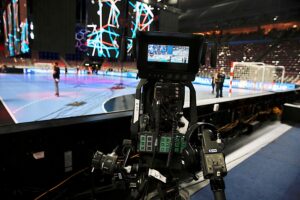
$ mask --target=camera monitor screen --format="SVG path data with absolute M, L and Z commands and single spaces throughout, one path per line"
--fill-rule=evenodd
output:
M 187 64 L 188 63 L 189 53 L 189 47 L 187 46 L 167 45 L 148 44 L 148 54 L 147 61 L 150 62 L 160 62 L 179 63 L 183 63 Z
M 201 56 L 205 52 L 202 52 L 204 44 L 204 37 L 201 35 L 195 35 L 187 33 L 154 32 L 137 32 L 137 41 L 136 46 L 138 75 L 140 78 L 157 80 L 160 79 L 171 81 L 192 81 L 194 80 L 200 66 Z

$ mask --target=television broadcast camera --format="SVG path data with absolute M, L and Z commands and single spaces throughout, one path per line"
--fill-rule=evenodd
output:
M 131 138 L 123 141 L 122 147 L 114 150 L 111 154 L 106 155 L 99 151 L 95 152 L 92 162 L 93 169 L 99 169 L 104 173 L 112 175 L 115 182 L 123 182 L 123 188 L 130 192 L 128 199 L 188 199 L 181 195 L 178 186 L 181 180 L 197 179 L 196 173 L 203 171 L 204 179 L 210 179 L 211 188 L 214 193 L 215 199 L 225 199 L 223 178 L 227 172 L 224 155 L 222 151 L 224 146 L 215 127 L 210 123 L 197 122 L 196 93 L 192 83 L 197 73 L 202 59 L 205 59 L 206 43 L 204 37 L 200 35 L 177 33 L 151 32 L 138 32 L 137 37 L 137 61 L 138 75 L 141 79 L 136 89 L 131 128 Z M 189 88 L 190 100 L 190 106 L 188 116 L 184 116 L 185 88 Z

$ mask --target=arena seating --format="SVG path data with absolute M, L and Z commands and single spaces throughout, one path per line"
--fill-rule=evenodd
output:
M 300 31 L 298 27 L 297 29 L 292 29 L 281 31 L 273 29 L 266 34 L 261 31 L 244 34 L 225 34 L 221 36 L 215 35 L 208 35 L 206 36 L 211 44 L 217 41 L 218 45 L 217 58 L 217 67 L 219 68 L 223 67 L 228 75 L 229 74 L 231 62 L 239 62 L 243 61 L 248 62 L 253 62 L 258 61 L 277 66 L 284 66 L 286 71 L 284 82 L 295 83 L 300 82 Z M 43 52 L 32 52 L 31 58 L 15 58 L 5 57 L 4 55 L 0 55 L 1 61 L 1 65 L 5 65 L 9 67 L 13 66 L 18 67 L 34 66 L 38 63 L 44 63 L 51 64 L 54 62 L 58 62 L 60 66 L 76 67 L 83 66 L 84 60 L 74 60 L 58 58 L 55 53 Z M 210 68 L 210 48 L 208 48 L 205 67 L 200 69 L 198 75 L 202 77 L 209 77 L 212 72 Z M 122 67 L 119 62 L 113 62 L 105 61 L 100 68 L 105 71 L 109 69 L 115 71 L 121 71 Z M 123 71 L 136 71 L 136 62 L 125 62 L 123 65 Z
M 246 62 L 256 62 L 263 54 L 263 57 L 258 61 L 277 66 L 284 66 L 286 71 L 285 82 L 296 83 L 299 81 L 300 69 L 300 33 L 299 29 L 294 29 L 292 30 L 287 30 L 283 31 L 273 30 L 266 35 L 257 32 L 249 34 L 229 35 L 227 34 L 218 39 L 217 66 L 219 68 L 223 67 L 228 74 L 229 72 L 231 63 L 236 61 L 239 62 L 245 61 Z M 206 59 L 206 66 L 199 73 L 200 76 L 209 77 L 211 71 L 210 69 L 209 54 Z M 215 41 L 217 36 L 209 36 L 210 42 Z

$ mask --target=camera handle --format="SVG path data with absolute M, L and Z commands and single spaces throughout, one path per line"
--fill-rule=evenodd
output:
M 186 86 L 189 88 L 190 94 L 190 121 L 189 126 L 191 126 L 197 123 L 198 119 L 197 121 L 197 111 L 196 98 L 196 94 L 195 89 L 192 83 L 193 82 L 188 82 L 187 84 L 186 82 Z
M 148 83 L 147 79 L 141 79 L 136 89 L 135 99 L 134 103 L 133 114 L 131 126 L 131 137 L 132 141 L 134 141 L 136 140 L 139 129 L 139 122 L 141 106 L 142 94 L 141 90 L 144 85 Z

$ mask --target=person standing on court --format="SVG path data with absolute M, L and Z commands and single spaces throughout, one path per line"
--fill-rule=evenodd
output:
M 68 71 L 68 69 L 66 65 L 65 66 L 65 75 L 67 75 Z
M 216 74 L 214 69 L 213 71 L 212 69 L 211 74 L 211 80 L 212 92 L 210 93 L 214 94 L 215 88 L 215 84 L 217 72 Z
M 225 75 L 224 68 L 222 68 L 218 70 L 217 77 L 215 81 L 216 87 L 216 98 L 223 97 L 223 86 L 225 78 Z
M 57 62 L 55 62 L 53 66 L 53 76 L 55 87 L 55 94 L 58 98 L 59 94 L 59 86 L 58 86 L 60 78 L 60 69 Z

